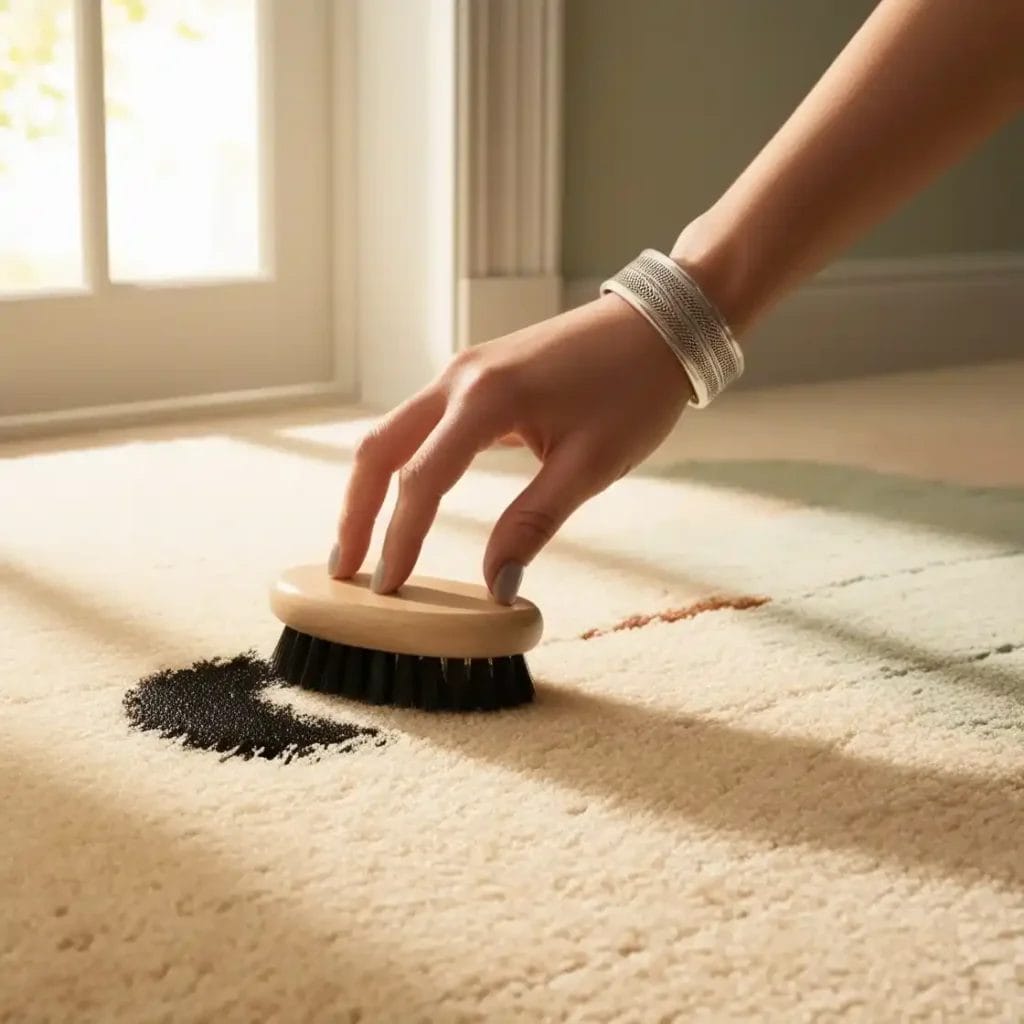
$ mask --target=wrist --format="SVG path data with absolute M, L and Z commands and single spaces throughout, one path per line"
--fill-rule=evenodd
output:
M 636 358 L 642 358 L 647 366 L 656 366 L 658 377 L 667 384 L 674 382 L 677 387 L 680 400 L 689 403 L 696 400 L 697 393 L 689 373 L 679 360 L 673 350 L 650 320 L 635 307 L 618 294 L 608 292 L 600 296 L 594 304 L 608 329 L 601 332 L 604 339 L 615 338 L 615 343 L 627 345 Z
M 719 311 L 737 339 L 749 328 L 760 312 L 760 300 L 750 267 L 750 255 L 744 242 L 737 233 L 728 231 L 712 209 L 695 219 L 683 229 L 669 254 L 696 282 Z

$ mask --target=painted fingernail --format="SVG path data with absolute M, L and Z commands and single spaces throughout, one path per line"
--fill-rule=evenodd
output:
M 338 543 L 335 543 L 332 548 L 327 563 L 327 572 L 329 576 L 334 577 L 337 571 L 338 565 L 340 561 L 340 547 Z
M 380 560 L 377 565 L 373 574 L 370 585 L 372 591 L 378 594 L 384 593 L 383 587 L 385 576 L 385 564 L 383 560 Z
M 509 562 L 502 567 L 496 576 L 493 591 L 494 599 L 503 605 L 511 605 L 516 599 L 523 576 L 524 567 L 517 563 Z

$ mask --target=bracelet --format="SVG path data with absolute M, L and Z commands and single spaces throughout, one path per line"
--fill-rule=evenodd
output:
M 723 317 L 689 274 L 672 259 L 653 249 L 645 249 L 638 257 L 601 285 L 600 294 L 615 293 L 627 302 L 653 326 L 673 351 L 690 380 L 695 397 L 689 403 L 699 409 L 705 408 L 744 372 L 743 353 Z

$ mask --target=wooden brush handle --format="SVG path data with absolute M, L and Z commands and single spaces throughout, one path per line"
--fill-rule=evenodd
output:
M 543 631 L 542 617 L 536 606 L 522 597 L 509 607 L 495 603 L 484 586 L 427 577 L 413 577 L 393 595 L 378 595 L 369 590 L 369 575 L 361 574 L 342 582 L 329 577 L 322 565 L 303 565 L 286 570 L 271 587 L 270 602 L 274 616 L 295 630 L 327 641 L 396 653 L 436 657 L 488 658 L 522 654 L 537 644 Z

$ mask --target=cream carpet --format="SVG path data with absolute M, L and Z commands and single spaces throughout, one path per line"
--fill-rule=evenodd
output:
M 491 716 L 438 716 L 362 708 L 270 686 L 258 697 L 295 713 L 377 727 L 377 738 L 326 747 L 290 760 L 223 756 L 129 727 L 121 701 L 139 678 L 161 668 L 272 647 L 278 631 L 266 608 L 265 584 L 282 565 L 326 558 L 350 449 L 366 422 L 326 410 L 7 443 L 0 451 L 0 795 L 0 1021 L 105 1021 L 1019 1021 L 1024 1011 L 1024 364 L 729 397 L 708 414 L 690 414 L 650 467 L 588 505 L 528 575 L 523 590 L 545 610 L 546 638 L 531 660 L 540 688 L 535 706 Z M 475 580 L 489 522 L 522 483 L 530 462 L 518 451 L 492 451 L 450 497 L 422 562 L 422 570 Z M 769 599 L 749 610 L 697 610 L 708 597 Z

